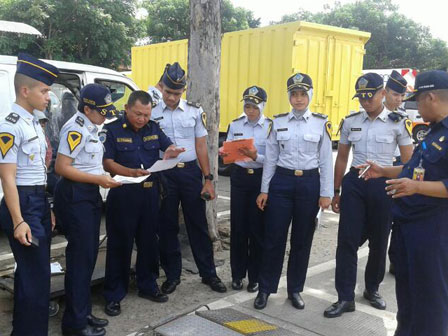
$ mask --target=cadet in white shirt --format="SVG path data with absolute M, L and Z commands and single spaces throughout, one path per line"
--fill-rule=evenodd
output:
M 340 126 L 340 138 L 334 176 L 335 194 L 332 205 L 333 211 L 340 214 L 336 260 L 336 274 L 335 278 L 338 301 L 329 307 L 324 313 L 325 317 L 337 317 L 346 312 L 355 311 L 354 294 L 356 283 L 357 261 L 357 249 L 367 237 L 369 241 L 369 255 L 365 273 L 365 287 L 364 296 L 372 306 L 378 309 L 386 309 L 386 303 L 378 292 L 379 286 L 383 279 L 385 271 L 385 262 L 388 240 L 391 224 L 391 209 L 392 201 L 385 191 L 385 178 L 366 180 L 359 178 L 359 171 L 356 167 L 370 160 L 384 166 L 392 166 L 395 150 L 398 144 L 402 159 L 406 162 L 412 154 L 412 141 L 410 136 L 412 125 L 411 121 L 398 112 L 391 112 L 383 105 L 384 93 L 382 77 L 374 73 L 368 73 L 357 79 L 356 86 L 356 95 L 365 111 L 347 116 Z M 350 150 L 353 146 L 353 157 L 350 170 L 344 177 Z
M 308 107 L 312 99 L 313 89 L 312 79 L 306 74 L 298 73 L 288 79 L 287 86 L 289 100 L 293 108 L 291 112 L 278 115 L 274 119 L 272 128 L 267 141 L 261 189 L 261 193 L 257 199 L 257 203 L 260 209 L 265 210 L 265 235 L 263 256 L 259 279 L 259 292 L 254 304 L 255 309 L 263 309 L 266 305 L 270 293 L 276 293 L 282 269 L 287 239 L 288 229 L 292 219 L 292 228 L 290 242 L 291 249 L 288 262 L 287 281 L 288 297 L 295 308 L 303 309 L 305 304 L 300 294 L 303 290 L 315 226 L 315 219 L 319 208 L 329 208 L 333 194 L 331 124 L 325 115 L 311 112 Z
M 254 148 L 243 148 L 242 152 L 248 160 L 242 161 L 237 161 L 232 168 L 231 181 L 231 245 L 230 252 L 232 276 L 232 288 L 236 290 L 242 289 L 243 285 L 242 279 L 246 277 L 247 272 L 249 282 L 247 288 L 248 292 L 256 292 L 258 288 L 258 276 L 261 260 L 264 227 L 263 222 L 263 214 L 256 204 L 256 199 L 260 192 L 266 143 L 268 133 L 273 121 L 262 114 L 268 97 L 265 90 L 257 86 L 253 86 L 246 89 L 243 94 L 244 106 L 244 115 L 231 122 L 227 134 L 227 140 L 254 139 Z M 220 155 L 225 156 L 226 153 L 221 151 Z

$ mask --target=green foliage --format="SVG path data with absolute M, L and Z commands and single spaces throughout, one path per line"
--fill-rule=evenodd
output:
M 20 51 L 25 51 L 45 58 L 79 62 L 117 68 L 121 65 L 126 65 L 130 63 L 130 49 L 137 37 L 141 35 L 143 29 L 135 18 L 136 6 L 136 0 L 122 0 L 118 1 L 108 0 L 0 0 L 0 19 L 27 23 L 38 29 L 45 36 L 41 38 L 14 34 L 2 34 L 0 41 L 0 54 L 16 54 Z
M 142 6 L 146 9 L 148 14 L 145 19 L 147 35 L 150 37 L 152 43 L 170 41 L 189 38 L 189 0 L 144 0 Z M 255 19 L 252 11 L 239 7 L 234 7 L 229 0 L 221 0 L 221 9 L 222 31 L 226 32 L 239 30 L 258 27 L 260 24 L 260 19 Z
M 364 69 L 387 68 L 416 68 L 420 70 L 437 69 L 446 69 L 448 65 L 448 50 L 447 43 L 439 39 L 433 38 L 428 28 L 421 25 L 399 13 L 399 9 L 389 0 L 365 0 L 349 4 L 336 3 L 333 7 L 327 5 L 324 11 L 316 13 L 301 10 L 296 13 L 283 16 L 280 23 L 300 20 L 371 32 L 371 37 L 366 46 L 366 54 L 364 58 Z

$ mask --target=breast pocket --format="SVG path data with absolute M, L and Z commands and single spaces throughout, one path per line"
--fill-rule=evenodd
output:
M 278 132 L 276 138 L 279 144 L 281 150 L 285 150 L 289 151 L 292 150 L 292 142 L 293 140 L 290 133 L 288 132 Z
M 321 136 L 318 134 L 304 134 L 302 143 L 303 145 L 303 150 L 306 152 L 317 152 L 318 148 L 318 144 Z
M 375 139 L 378 152 L 380 153 L 387 154 L 394 154 L 396 147 L 396 143 L 394 140 L 394 136 L 392 135 L 376 135 Z
M 23 144 L 22 149 L 24 156 L 22 157 L 18 157 L 18 163 L 22 165 L 42 165 L 42 160 L 40 156 L 41 147 L 39 142 L 40 141 L 37 140 L 29 142 Z
M 85 154 L 80 158 L 83 163 L 87 163 L 91 165 L 97 165 L 102 163 L 103 153 L 103 146 L 102 144 L 99 140 L 98 142 L 87 142 L 85 148 L 84 147 Z
M 182 127 L 180 131 L 180 135 L 183 137 L 187 138 L 194 137 L 194 133 L 195 121 L 193 118 L 186 118 L 181 121 L 181 125 Z
M 137 147 L 135 144 L 131 143 L 117 143 L 117 154 L 116 161 L 119 163 L 124 165 L 129 164 L 135 161 L 136 160 L 138 160 L 137 155 Z
M 360 147 L 360 143 L 362 136 L 361 134 L 354 133 L 350 133 L 348 137 L 348 141 L 353 145 L 354 151 L 355 152 L 360 152 L 361 148 Z
M 160 148 L 160 142 L 157 140 L 148 140 L 150 141 L 146 141 L 143 146 L 145 150 L 157 150 L 157 152 Z

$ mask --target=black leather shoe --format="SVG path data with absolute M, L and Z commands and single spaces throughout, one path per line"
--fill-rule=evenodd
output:
M 157 289 L 157 290 L 155 293 L 149 294 L 139 292 L 138 295 L 139 297 L 144 298 L 150 300 L 154 302 L 163 303 L 168 301 L 168 296 Z
M 258 292 L 258 294 L 254 302 L 254 308 L 257 309 L 263 309 L 266 307 L 269 295 L 268 293 L 262 292 Z
M 300 294 L 301 293 L 289 293 L 288 295 L 288 299 L 291 300 L 292 304 L 292 306 L 296 308 L 297 309 L 304 309 L 305 305 L 305 304 Z
M 217 277 L 206 278 L 202 278 L 202 283 L 209 285 L 212 290 L 217 292 L 222 293 L 226 292 L 227 290 L 226 286 L 223 284 L 220 278 L 216 276 Z
M 385 301 L 377 291 L 371 292 L 369 292 L 366 290 L 365 289 L 363 295 L 365 299 L 367 299 L 374 308 L 381 310 L 385 310 L 386 308 L 386 303 Z
M 177 285 L 181 284 L 179 279 L 176 280 L 167 280 L 162 284 L 161 289 L 162 293 L 166 294 L 170 294 L 176 290 Z
M 103 319 L 95 317 L 95 316 L 91 314 L 87 316 L 87 323 L 91 326 L 95 327 L 102 328 L 106 327 L 108 324 L 109 323 L 107 319 Z
M 324 316 L 328 318 L 333 318 L 341 316 L 343 313 L 347 312 L 351 312 L 355 311 L 355 302 L 353 301 L 339 301 L 335 303 L 334 303 L 324 311 Z
M 232 282 L 232 289 L 237 290 L 241 290 L 243 287 L 243 283 L 241 279 L 234 279 Z
M 108 302 L 105 307 L 105 313 L 110 316 L 117 316 L 121 314 L 121 307 L 119 302 L 111 301 L 112 302 Z
M 64 327 L 62 329 L 62 334 L 65 336 L 102 336 L 106 334 L 106 329 L 102 328 L 93 327 L 89 325 L 88 325 L 83 329 L 75 329 Z
M 257 292 L 259 287 L 258 285 L 259 284 L 255 282 L 253 283 L 249 282 L 248 286 L 247 287 L 247 291 L 251 293 Z

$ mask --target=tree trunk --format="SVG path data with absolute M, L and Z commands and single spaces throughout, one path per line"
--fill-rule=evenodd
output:
M 211 172 L 215 177 L 214 183 L 215 191 L 217 191 L 218 167 L 218 148 L 219 126 L 219 96 L 221 41 L 220 0 L 190 0 L 190 35 L 188 49 L 188 68 L 187 91 L 187 99 L 201 104 L 207 116 L 208 144 L 208 151 L 210 162 Z M 209 228 L 209 233 L 213 241 L 218 240 L 217 225 L 217 199 L 207 202 L 207 217 Z

